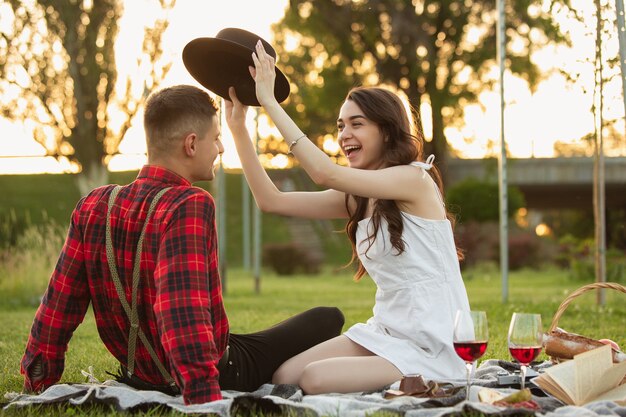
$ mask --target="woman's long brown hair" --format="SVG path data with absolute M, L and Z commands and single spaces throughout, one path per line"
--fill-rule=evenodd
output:
M 385 89 L 376 87 L 356 87 L 349 91 L 346 100 L 352 100 L 361 110 L 366 118 L 377 124 L 383 137 L 386 141 L 383 156 L 382 166 L 387 167 L 401 165 L 407 165 L 415 161 L 423 161 L 423 149 L 424 139 L 419 113 L 411 109 L 417 129 L 415 135 L 411 131 L 411 125 L 403 103 L 397 95 Z M 405 251 L 405 243 L 402 238 L 403 224 L 401 212 L 394 200 L 377 200 L 371 218 L 373 229 L 372 234 L 368 235 L 368 250 L 373 244 L 381 223 L 381 218 L 386 220 L 391 243 L 398 255 Z M 356 262 L 358 267 L 353 279 L 358 281 L 366 272 L 357 255 L 356 233 L 359 221 L 364 219 L 369 198 L 346 194 L 346 206 L 349 216 L 345 229 L 352 246 L 352 258 L 348 265 Z M 441 176 L 437 168 L 433 166 L 428 172 L 434 180 L 443 196 L 443 186 Z M 349 203 L 350 198 L 357 202 L 354 212 L 350 212 Z M 454 217 L 446 211 L 446 215 L 454 227 Z M 457 253 L 462 260 L 462 253 L 457 248 Z

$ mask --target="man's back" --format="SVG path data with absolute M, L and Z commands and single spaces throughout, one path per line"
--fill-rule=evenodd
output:
M 140 327 L 162 362 L 183 389 L 183 395 L 190 398 L 208 391 L 218 393 L 216 362 L 222 356 L 228 341 L 228 323 L 222 302 L 221 287 L 217 265 L 217 248 L 214 201 L 204 190 L 191 186 L 188 181 L 172 172 L 156 166 L 145 166 L 132 184 L 121 188 L 111 209 L 110 223 L 114 258 L 127 300 L 131 305 L 132 278 L 138 241 L 152 200 L 161 189 L 171 186 L 155 207 L 143 239 L 137 302 Z M 37 314 L 22 367 L 26 370 L 35 356 L 41 353 L 51 362 L 44 385 L 56 382 L 61 377 L 63 353 L 74 329 L 81 321 L 91 300 L 100 336 L 109 350 L 122 364 L 127 365 L 129 321 L 120 301 L 110 272 L 106 250 L 106 220 L 109 196 L 114 186 L 106 186 L 97 189 L 81 200 L 74 211 L 67 240 L 45 297 Z M 166 382 L 143 344 L 138 341 L 135 358 L 135 375 L 147 382 L 161 385 Z

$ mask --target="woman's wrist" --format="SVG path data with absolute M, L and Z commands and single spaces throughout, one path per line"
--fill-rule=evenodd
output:
M 232 134 L 235 139 L 238 137 L 244 137 L 249 136 L 249 133 L 245 124 L 243 124 L 239 126 L 229 126 L 229 128 Z
M 288 150 L 288 154 L 292 154 L 293 148 L 297 145 L 299 141 L 307 137 L 307 135 L 305 134 L 303 134 L 299 136 L 294 140 L 290 142 L 289 141 Z
M 267 113 L 271 115 L 272 111 L 277 110 L 282 108 L 278 102 L 275 98 L 276 97 L 271 97 L 267 101 L 260 102 L 261 106 L 264 108 Z

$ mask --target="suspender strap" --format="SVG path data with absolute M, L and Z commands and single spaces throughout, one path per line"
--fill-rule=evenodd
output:
M 112 241 L 110 219 L 112 207 L 119 191 L 121 187 L 117 185 L 112 191 L 109 197 L 106 224 L 106 247 L 107 259 L 111 275 L 119 298 L 123 308 L 130 322 L 130 331 L 128 341 L 128 346 L 127 373 L 130 378 L 134 372 L 137 337 L 138 335 L 164 379 L 171 385 L 175 385 L 175 382 L 159 359 L 149 341 L 139 326 L 139 322 L 137 308 L 137 294 L 140 278 L 140 267 L 144 236 L 150 219 L 158 201 L 169 189 L 169 187 L 160 190 L 151 202 L 138 242 L 134 261 L 132 282 L 131 305 L 128 304 L 123 286 L 119 277 L 115 260 Z

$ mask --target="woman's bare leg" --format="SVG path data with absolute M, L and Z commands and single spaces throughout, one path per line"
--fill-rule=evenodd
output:
M 371 356 L 373 353 L 354 342 L 345 336 L 340 335 L 310 348 L 299 354 L 294 356 L 283 363 L 275 372 L 272 378 L 272 382 L 276 384 L 298 384 L 305 367 L 311 363 L 324 359 L 339 357 L 364 356 Z
M 394 365 L 354 342 L 345 336 L 341 335 L 313 347 L 291 358 L 278 368 L 273 377 L 272 382 L 278 384 L 298 384 L 306 394 L 314 394 L 330 392 L 337 392 L 344 393 L 378 389 L 401 379 L 402 374 Z
M 376 390 L 380 389 L 402 378 L 402 373 L 390 362 L 380 356 L 359 356 L 357 357 L 341 357 L 326 359 L 314 362 L 305 367 L 299 385 L 306 394 L 337 393 L 345 393 Z

